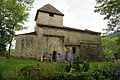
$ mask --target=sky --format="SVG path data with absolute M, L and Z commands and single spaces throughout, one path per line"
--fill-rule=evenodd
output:
M 64 13 L 63 24 L 64 26 L 80 29 L 87 29 L 98 32 L 103 32 L 102 29 L 107 28 L 107 21 L 103 20 L 103 16 L 98 13 L 94 13 L 94 9 L 95 9 L 94 7 L 96 4 L 95 0 L 35 0 L 33 4 L 33 8 L 32 8 L 30 12 L 29 10 L 30 15 L 28 21 L 29 22 L 25 22 L 24 26 L 26 26 L 29 28 L 26 30 L 18 31 L 15 33 L 20 34 L 32 32 L 34 31 L 35 23 L 35 21 L 34 21 L 37 10 L 38 9 L 45 5 L 49 3 L 50 4 L 52 5 L 57 9 L 63 13 Z

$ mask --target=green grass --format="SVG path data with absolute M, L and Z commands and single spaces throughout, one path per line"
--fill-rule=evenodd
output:
M 13 58 L 7 59 L 4 57 L 0 57 L 0 74 L 5 78 L 13 77 L 17 75 L 20 70 L 24 67 L 28 65 L 35 65 L 39 63 L 38 61 L 25 59 L 21 59 Z
M 0 67 L 1 67 L 5 70 L 16 70 L 16 69 L 26 65 L 35 65 L 41 63 L 35 60 L 25 59 L 21 59 L 13 58 L 7 59 L 4 57 L 0 57 Z
M 51 76 L 55 75 L 55 73 L 59 72 L 63 73 L 62 72 L 64 73 L 64 68 L 65 70 L 66 63 L 56 64 L 58 63 L 44 62 L 40 62 L 36 60 L 27 59 L 13 58 L 7 59 L 4 57 L 0 57 L 0 75 L 6 79 L 10 78 L 9 79 L 12 77 L 16 77 L 19 73 L 21 69 L 27 66 L 32 66 L 36 67 L 38 63 L 39 65 L 40 63 L 40 67 L 39 67 L 41 75 L 45 76 L 46 75 L 51 75 Z M 94 69 L 93 68 L 93 67 L 98 66 L 103 67 L 101 66 L 115 65 L 115 63 L 111 62 L 91 62 L 90 65 L 90 70 Z
M 21 69 L 27 66 L 37 67 L 37 64 L 40 64 L 40 70 L 43 75 L 51 75 L 59 71 L 62 72 L 64 72 L 65 64 L 60 64 L 48 62 L 42 62 L 35 60 L 27 59 L 13 58 L 7 59 L 4 57 L 0 57 L 0 75 L 2 75 L 5 79 L 8 78 L 17 76 Z
M 90 66 L 91 69 L 96 66 L 100 67 L 105 66 L 112 66 L 117 65 L 115 63 L 111 62 L 92 62 L 91 61 Z

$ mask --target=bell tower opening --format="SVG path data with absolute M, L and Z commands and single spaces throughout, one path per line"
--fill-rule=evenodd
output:
M 53 13 L 49 13 L 49 16 L 54 17 L 54 14 Z

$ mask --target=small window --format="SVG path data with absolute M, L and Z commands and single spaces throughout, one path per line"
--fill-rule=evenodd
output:
M 22 52 L 24 48 L 25 50 L 25 42 L 23 38 L 21 41 L 21 50 Z
M 73 49 L 73 54 L 77 53 L 76 52 L 76 48 L 75 47 L 71 48 Z
M 49 13 L 49 16 L 54 17 L 54 14 L 53 13 Z

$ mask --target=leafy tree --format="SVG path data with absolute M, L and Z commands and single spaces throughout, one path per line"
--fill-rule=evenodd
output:
M 0 55 L 4 55 L 4 54 L 6 51 L 6 44 L 5 44 L 7 41 L 7 36 L 5 31 L 1 29 L 0 30 Z M 0 26 L 0 28 L 1 28 L 1 27 Z
M 10 49 L 12 45 L 12 41 L 15 36 L 15 32 L 16 30 L 20 30 L 24 28 L 22 25 L 23 23 L 24 25 L 25 20 L 26 22 L 29 14 L 27 11 L 28 9 L 29 11 L 31 7 L 30 7 L 32 3 L 34 0 L 1 0 L 0 3 L 0 42 L 1 40 L 0 44 L 1 50 L 2 51 L 5 52 L 7 44 L 9 44 L 9 46 L 8 57 L 10 54 Z M 1 53 L 0 51 L 0 55 Z
M 105 59 L 109 60 L 110 59 L 116 58 L 114 54 L 114 53 L 118 53 L 119 45 L 117 45 L 117 41 L 115 41 L 119 39 L 117 37 L 115 38 L 104 37 L 103 39 L 102 37 L 102 42 L 103 52 Z
M 96 0 L 97 5 L 95 7 L 95 12 L 97 12 L 101 14 L 101 15 L 105 15 L 104 19 L 107 20 L 108 20 L 108 28 L 105 30 L 109 31 L 113 31 L 115 28 L 116 27 L 119 25 L 120 25 L 120 0 Z
M 119 34 L 117 41 L 117 45 L 119 45 L 120 47 L 120 36 Z
M 120 34 L 116 41 L 117 45 L 118 45 L 118 49 L 116 54 L 114 55 L 116 55 L 116 59 L 120 59 Z

